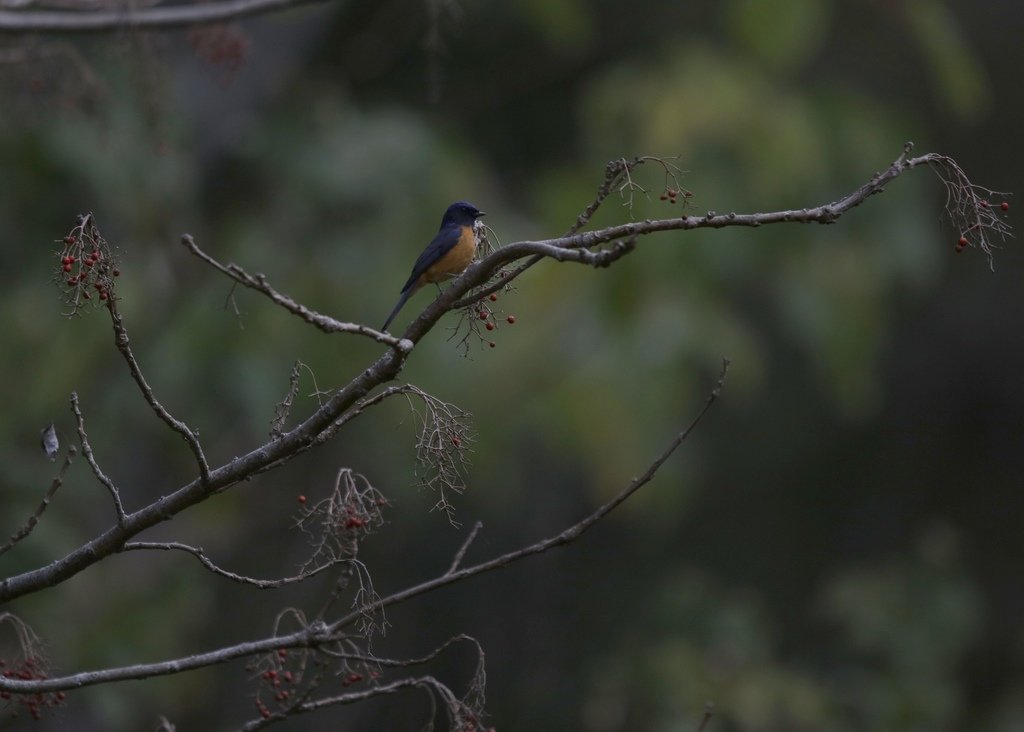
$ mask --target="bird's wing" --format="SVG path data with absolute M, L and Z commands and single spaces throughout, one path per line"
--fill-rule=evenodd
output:
M 428 268 L 439 260 L 453 248 L 458 242 L 462 233 L 461 227 L 453 225 L 440 228 L 438 233 L 417 259 L 415 263 L 410 276 L 402 289 L 403 293 L 413 287 L 417 280 Z

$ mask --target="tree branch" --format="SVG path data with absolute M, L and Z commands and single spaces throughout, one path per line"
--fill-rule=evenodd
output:
M 807 208 L 743 214 L 733 212 L 719 214 L 712 210 L 702 215 L 685 215 L 664 219 L 649 219 L 551 239 L 513 243 L 498 249 L 469 268 L 446 289 L 406 330 L 404 336 L 416 343 L 445 311 L 474 304 L 478 299 L 507 285 L 542 257 L 550 257 L 557 261 L 599 265 L 604 263 L 580 254 L 569 254 L 564 250 L 583 250 L 622 240 L 628 240 L 659 232 L 740 226 L 751 227 L 782 223 L 804 223 L 833 224 L 843 215 L 885 189 L 887 184 L 905 172 L 921 165 L 927 165 L 938 171 L 945 182 L 950 178 L 951 160 L 948 156 L 932 153 L 910 158 L 913 144 L 908 142 L 899 157 L 884 170 L 849 194 L 829 203 Z M 980 219 L 988 223 L 985 228 L 996 231 L 1004 238 L 1009 235 L 1009 227 L 984 200 L 976 197 L 977 201 L 968 201 L 967 208 L 985 209 L 988 214 Z M 954 180 L 954 195 L 961 198 L 974 189 L 965 175 Z M 529 257 L 526 263 L 505 273 L 497 282 L 489 282 L 496 273 L 511 262 Z M 979 236 L 979 246 L 988 253 L 988 242 Z
M 194 455 L 199 468 L 201 481 L 206 482 L 210 475 L 210 469 L 196 433 L 184 423 L 172 416 L 155 397 L 152 389 L 147 382 L 131 349 L 128 334 L 123 324 L 123 319 L 117 308 L 116 298 L 111 297 L 107 302 L 115 336 L 115 345 L 129 367 L 133 379 L 137 384 L 145 400 L 160 419 L 172 429 L 184 438 Z
M 384 344 L 392 346 L 398 345 L 400 339 L 361 324 L 339 321 L 329 316 L 313 311 L 272 287 L 267 281 L 265 275 L 259 273 L 251 275 L 235 263 L 223 264 L 202 250 L 195 242 L 191 234 L 182 235 L 181 243 L 194 255 L 235 282 L 263 294 L 276 304 L 326 333 L 333 333 L 337 332 L 364 335 Z
M 301 5 L 324 2 L 326 0 L 220 0 L 216 2 L 173 5 L 165 7 L 123 7 L 114 9 L 66 10 L 0 10 L 0 33 L 13 34 L 44 33 L 94 33 L 129 28 L 143 30 L 177 28 L 217 23 L 248 16 L 278 11 Z
M 225 489 L 257 474 L 273 464 L 282 465 L 300 453 L 349 408 L 358 402 L 375 387 L 396 377 L 413 346 L 410 341 L 401 341 L 396 348 L 390 349 L 343 387 L 339 389 L 318 409 L 304 421 L 277 439 L 262 445 L 210 472 L 207 479 L 195 479 L 172 493 L 129 515 L 123 525 L 115 526 L 63 557 L 43 567 L 3 579 L 0 583 L 0 602 L 5 601 L 55 585 L 119 550 L 127 540 L 144 530 L 170 518 L 214 493 Z
M 430 580 L 361 605 L 336 621 L 328 624 L 318 620 L 293 633 L 239 644 L 168 661 L 85 672 L 42 680 L 28 681 L 0 677 L 0 690 L 18 693 L 30 693 L 58 691 L 105 683 L 179 673 L 286 648 L 318 647 L 335 642 L 345 637 L 344 629 L 368 615 L 434 590 L 477 575 L 507 566 L 522 559 L 571 543 L 651 480 L 661 466 L 689 436 L 721 394 L 729 364 L 725 358 L 719 379 L 702 408 L 688 426 L 678 434 L 640 476 L 633 479 L 616 496 L 580 521 L 556 535 L 481 563 L 453 571 L 448 571 Z
M 127 517 L 123 525 L 116 526 L 49 565 L 0 580 L 0 603 L 57 584 L 116 551 L 139 532 L 171 517 L 211 495 L 273 467 L 283 465 L 349 420 L 349 416 L 375 402 L 369 393 L 397 376 L 417 343 L 452 309 L 462 302 L 474 303 L 481 293 L 466 298 L 467 293 L 488 284 L 492 277 L 510 262 L 538 255 L 593 265 L 611 261 L 629 251 L 633 239 L 656 232 L 791 222 L 832 224 L 845 213 L 881 191 L 892 180 L 911 168 L 928 164 L 949 179 L 950 158 L 933 153 L 909 159 L 910 144 L 888 168 L 845 197 L 819 207 L 763 213 L 718 215 L 711 210 L 702 216 L 690 216 L 634 222 L 583 233 L 578 232 L 554 239 L 518 242 L 495 250 L 461 274 L 411 323 L 400 340 L 356 324 L 343 324 L 343 330 L 369 336 L 390 347 L 295 428 L 206 474 L 197 442 L 189 429 L 166 413 L 161 417 L 188 440 L 200 463 L 202 476 Z M 205 257 L 208 262 L 235 280 L 259 291 L 309 321 L 319 325 L 317 315 L 276 292 L 263 280 Z M 129 350 L 122 350 L 148 402 L 152 397 Z M 111 308 L 119 350 L 127 347 L 126 336 L 115 309 Z M 576 251 L 616 242 L 620 243 L 619 254 Z M 969 197 L 966 214 L 959 205 L 955 210 L 969 216 L 972 205 L 982 206 L 986 201 Z M 1009 236 L 1008 225 L 993 211 L 1000 235 Z M 965 183 L 958 179 L 952 195 L 963 196 Z M 450 578 L 462 579 L 473 567 L 455 572 Z M 995 228 L 990 218 L 974 217 L 984 225 Z M 988 242 L 977 239 L 971 243 L 984 248 Z M 622 183 L 613 176 L 609 187 Z M 515 278 L 515 271 L 502 284 Z M 188 247 L 190 238 L 182 239 Z

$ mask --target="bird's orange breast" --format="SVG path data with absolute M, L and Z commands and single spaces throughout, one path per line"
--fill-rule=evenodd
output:
M 426 270 L 422 276 L 423 282 L 437 282 L 442 281 L 465 270 L 472 262 L 474 258 L 477 244 L 476 237 L 472 227 L 463 225 L 461 234 L 456 244 L 443 256 Z

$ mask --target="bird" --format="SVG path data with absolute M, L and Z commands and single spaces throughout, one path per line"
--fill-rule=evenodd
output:
M 436 283 L 462 272 L 469 266 L 475 255 L 477 240 L 474 228 L 477 222 L 485 213 L 467 201 L 457 201 L 447 208 L 442 218 L 438 233 L 419 256 L 406 283 L 401 290 L 399 299 L 381 329 L 385 331 L 394 318 L 410 297 L 427 283 Z

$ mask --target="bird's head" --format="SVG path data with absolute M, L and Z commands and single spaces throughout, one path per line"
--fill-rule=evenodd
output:
M 486 214 L 468 201 L 457 201 L 449 206 L 446 211 L 442 220 L 442 226 L 453 224 L 458 225 L 472 226 L 478 219 Z

